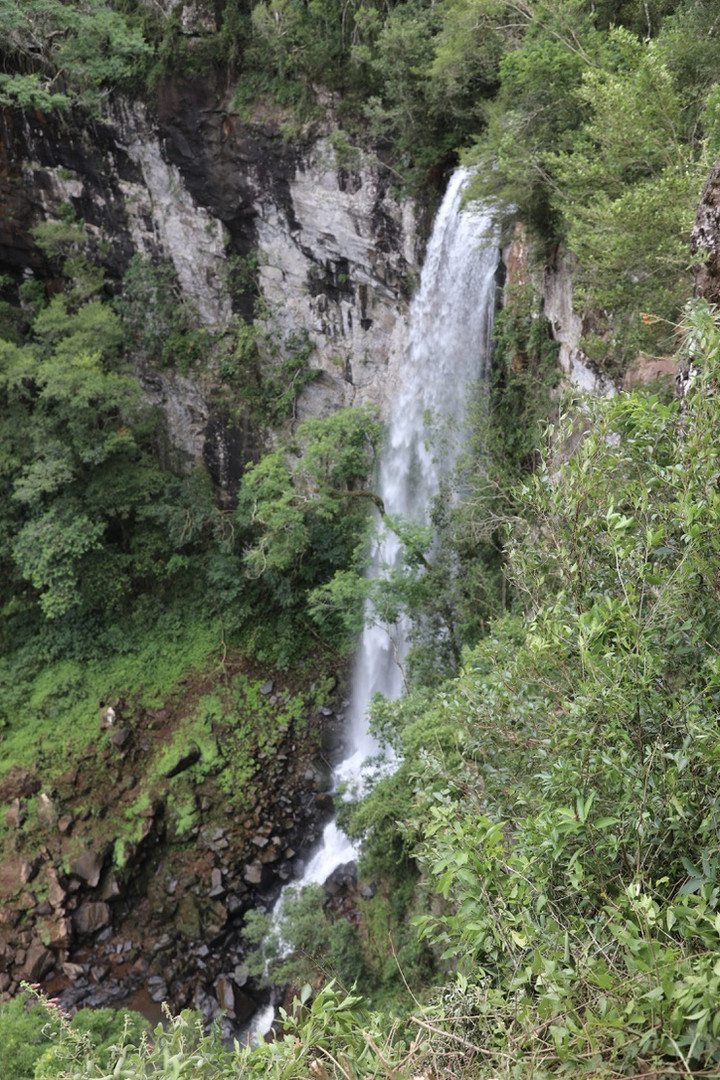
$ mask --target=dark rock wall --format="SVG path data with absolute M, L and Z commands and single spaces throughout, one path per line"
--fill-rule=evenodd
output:
M 79 217 L 106 240 L 108 250 L 99 256 L 112 281 L 118 282 L 124 272 L 134 249 L 121 182 L 141 182 L 140 172 L 119 144 L 114 130 L 107 124 L 93 122 L 85 115 L 44 115 L 3 107 L 0 112 L 0 266 L 3 272 L 32 273 L 46 280 L 54 274 L 30 233 L 34 226 L 57 215 L 61 203 L 69 203 Z
M 720 303 L 720 161 L 713 168 L 703 190 L 691 238 L 691 252 L 693 256 L 698 256 L 700 261 L 695 265 L 695 295 L 703 297 L 712 303 Z
M 259 754 L 253 783 L 229 793 L 222 769 L 199 780 L 193 772 L 201 753 L 192 746 L 170 764 L 137 818 L 133 840 L 122 839 L 128 826 L 127 812 L 143 791 L 143 762 L 162 746 L 178 720 L 171 710 L 117 708 L 114 725 L 46 792 L 35 774 L 14 769 L 0 785 L 0 803 L 10 804 L 6 816 L 9 836 L 0 870 L 0 995 L 18 993 L 21 980 L 40 982 L 67 1007 L 132 1003 L 139 993 L 156 1002 L 168 1001 L 174 1009 L 198 1007 L 209 1021 L 223 1007 L 232 1026 L 253 1012 L 263 992 L 242 970 L 247 948 L 242 935 L 245 913 L 250 909 L 270 909 L 283 885 L 302 872 L 302 855 L 319 840 L 321 828 L 332 812 L 327 754 L 341 728 L 342 716 L 326 706 L 307 720 L 316 737 L 288 728 L 271 759 Z M 191 799 L 192 821 L 180 830 L 176 807 Z M 280 708 L 287 692 L 268 683 L 268 700 Z M 216 734 L 232 741 L 232 716 Z

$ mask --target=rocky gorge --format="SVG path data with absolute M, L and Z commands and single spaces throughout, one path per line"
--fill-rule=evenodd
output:
M 76 113 L 72 119 L 3 107 L 0 122 L 0 265 L 10 281 L 40 281 L 51 293 L 61 287 L 58 265 L 36 242 L 35 227 L 70 213 L 80 224 L 110 293 L 117 293 L 134 254 L 173 268 L 181 298 L 203 328 L 220 338 L 260 299 L 285 336 L 301 330 L 311 338 L 313 377 L 293 409 L 292 422 L 351 404 L 384 405 L 387 382 L 399 377 L 409 296 L 421 253 L 416 208 L 394 196 L 382 161 L 357 150 L 339 159 L 328 123 L 289 142 L 272 115 L 243 123 L 230 112 L 218 74 L 204 79 L 167 81 L 150 107 L 117 97 L 102 118 Z M 202 769 L 203 752 L 194 742 L 174 751 L 175 732 L 203 687 L 194 683 L 177 699 L 149 709 L 132 700 L 115 703 L 116 720 L 48 790 L 42 785 L 48 763 L 39 744 L 35 769 L 10 769 L 0 791 L 6 827 L 1 887 L 0 993 L 12 997 L 23 980 L 40 983 L 69 1006 L 145 1000 L 199 1008 L 209 1020 L 221 1009 L 232 1024 L 245 1020 L 257 1005 L 256 989 L 243 972 L 242 916 L 250 907 L 270 907 L 281 885 L 302 871 L 302 855 L 311 848 L 332 807 L 327 791 L 330 761 L 341 741 L 342 708 L 335 695 L 283 727 L 283 708 L 293 691 L 259 673 L 264 703 L 279 714 L 280 734 L 269 749 L 257 748 L 248 792 L 236 792 L 224 777 L 232 754 L 233 711 L 213 724 L 215 765 Z M 167 454 L 183 472 L 199 466 L 209 473 L 222 499 L 231 499 L 245 465 L 256 458 L 269 433 L 221 384 L 216 366 L 179 371 L 144 358 L 137 372 L 144 394 L 162 411 Z M 239 289 L 229 289 L 227 269 L 235 260 L 250 268 Z M 165 752 L 164 764 L 150 793 L 146 772 Z M 140 824 L 127 839 L 129 818 Z
M 51 291 L 59 286 L 56 267 L 34 240 L 33 229 L 69 207 L 82 224 L 115 293 L 134 254 L 172 266 L 181 293 L 202 326 L 222 337 L 236 317 L 250 314 L 259 296 L 284 337 L 301 330 L 310 337 L 312 378 L 298 395 L 289 424 L 357 403 L 387 408 L 391 387 L 401 379 L 409 300 L 422 260 L 429 208 L 397 196 L 379 144 L 371 151 L 347 142 L 331 119 L 288 136 L 272 111 L 242 120 L 233 112 L 221 76 L 168 79 L 150 107 L 116 97 L 102 118 L 74 115 L 72 121 L 4 106 L 0 119 L 0 270 L 15 280 L 41 280 Z M 42 746 L 36 770 L 10 770 L 0 788 L 7 828 L 0 884 L 0 992 L 12 996 L 23 980 L 42 983 L 69 1005 L 168 1001 L 172 1007 L 197 1006 L 209 1020 L 222 1010 L 231 1023 L 245 1021 L 263 997 L 243 969 L 242 917 L 251 908 L 270 908 L 282 885 L 301 873 L 302 861 L 331 812 L 327 768 L 342 741 L 343 703 L 339 690 L 280 733 L 270 752 L 258 747 L 248 796 L 222 781 L 232 753 L 232 713 L 211 732 L 220 750 L 217 767 L 201 773 L 202 749 L 192 743 L 176 754 L 172 734 L 202 687 L 191 686 L 185 697 L 149 708 L 121 702 L 116 721 L 48 791 L 42 785 Z M 201 465 L 230 499 L 244 470 L 271 437 L 243 401 L 231 398 L 215 368 L 178 370 L 143 359 L 137 372 L 145 394 L 163 413 L 168 452 L 184 470 Z M 565 376 L 576 389 L 612 393 L 613 387 L 592 370 L 579 345 L 583 327 L 572 309 L 571 263 L 558 251 L 536 275 Z M 281 708 L 296 689 L 252 672 L 270 708 Z M 511 283 L 527 273 L 527 248 L 519 235 L 505 257 Z M 145 763 L 173 747 L 152 793 L 143 786 Z M 246 268 L 241 287 L 228 287 L 227 267 L 234 259 Z M 124 810 L 131 808 L 141 827 L 128 839 Z

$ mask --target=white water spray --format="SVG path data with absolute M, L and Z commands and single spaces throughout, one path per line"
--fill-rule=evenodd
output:
M 458 458 L 468 403 L 474 386 L 486 375 L 493 313 L 498 252 L 489 215 L 461 209 L 461 194 L 469 175 L 462 168 L 453 175 L 435 222 L 417 292 L 410 307 L 408 342 L 402 370 L 402 384 L 392 405 L 388 436 L 380 461 L 378 489 L 388 515 L 399 515 L 415 524 L 427 524 L 433 499 Z M 376 693 L 393 700 L 403 692 L 402 661 L 406 652 L 406 627 L 401 624 L 390 627 L 370 624 L 364 630 L 355 659 L 348 716 L 347 755 L 335 771 L 335 784 L 361 782 L 364 763 L 380 749 L 368 730 L 367 709 Z M 321 846 L 309 861 L 303 875 L 294 887 L 324 883 L 336 868 L 357 858 L 358 850 L 333 821 L 326 826 Z M 393 532 L 378 537 L 373 565 L 375 574 L 397 566 L 401 544 Z M 440 446 L 430 445 L 430 436 L 451 423 L 458 437 Z M 271 1013 L 264 1009 L 263 1018 L 269 1026 Z

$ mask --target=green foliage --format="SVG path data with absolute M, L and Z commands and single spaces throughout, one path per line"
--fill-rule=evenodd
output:
M 86 619 L 73 620 L 68 615 L 39 625 L 22 618 L 23 633 L 17 630 L 12 648 L 6 647 L 0 661 L 0 717 L 3 723 L 3 773 L 15 765 L 27 768 L 36 763 L 51 771 L 63 772 L 65 760 L 76 759 L 85 745 L 96 740 L 98 732 L 97 702 L 127 697 L 139 705 L 157 705 L 170 697 L 181 678 L 212 667 L 220 646 L 222 627 L 200 607 L 175 605 L 169 608 L 144 610 L 138 604 L 131 618 L 106 625 Z M 19 624 L 12 620 L 12 630 Z
M 414 800 L 399 819 L 399 838 L 422 837 L 418 851 L 427 876 L 442 899 L 416 920 L 421 933 L 459 972 L 457 988 L 443 994 L 435 1016 L 449 1017 L 450 1032 L 504 1060 L 530 1060 L 541 1077 L 565 1067 L 569 1075 L 631 1075 L 672 1057 L 684 1071 L 717 1068 L 718 1015 L 714 999 L 720 952 L 716 786 L 717 640 L 720 600 L 715 578 L 718 455 L 715 443 L 720 326 L 706 305 L 697 305 L 685 323 L 685 348 L 696 374 L 683 406 L 644 393 L 590 402 L 580 438 L 571 417 L 554 433 L 555 456 L 524 484 L 520 494 L 526 519 L 514 518 L 509 543 L 512 575 L 527 615 L 497 622 L 490 637 L 466 653 L 464 673 L 427 699 L 411 699 L 382 713 L 383 730 L 403 756 L 402 790 Z M 368 856 L 388 849 L 387 835 L 370 833 Z M 361 812 L 369 823 L 381 810 L 382 792 Z M 571 447 L 578 445 L 559 465 L 556 447 Z M 491 1059 L 479 1075 L 496 1075 Z M 466 1019 L 452 1022 L 454 1008 Z
M 219 787 L 230 796 L 242 791 L 242 800 L 252 806 L 257 798 L 262 761 L 272 758 L 290 730 L 299 736 L 306 734 L 307 715 L 312 708 L 312 700 L 302 693 L 288 694 L 285 702 L 280 706 L 261 693 L 262 682 L 237 674 L 200 699 L 195 709 L 191 710 L 175 728 L 172 739 L 166 742 L 162 751 L 147 768 L 149 782 L 160 784 L 177 761 L 191 750 L 198 752 L 198 761 L 172 785 L 176 793 L 176 832 L 180 834 L 194 813 L 194 788 L 209 775 L 216 775 Z
M 368 411 L 349 409 L 326 418 L 312 418 L 299 426 L 292 447 L 272 452 L 245 472 L 238 497 L 237 521 L 246 539 L 243 560 L 246 577 L 261 586 L 261 601 L 263 612 L 274 611 L 279 619 L 273 632 L 276 636 L 283 625 L 283 617 L 292 619 L 293 633 L 297 636 L 309 602 L 322 634 L 341 647 L 347 620 L 335 617 L 334 610 L 318 604 L 315 590 L 327 585 L 337 571 L 344 571 L 355 562 L 376 497 L 366 486 L 372 467 L 380 430 L 377 422 Z
M 564 242 L 576 258 L 576 306 L 586 322 L 585 348 L 595 363 L 614 376 L 621 374 L 639 350 L 668 352 L 674 346 L 664 328 L 676 321 L 690 290 L 687 251 L 689 233 L 702 184 L 710 167 L 702 132 L 714 132 L 713 82 L 717 77 L 712 18 L 707 4 L 645 6 L 645 20 L 639 5 L 593 6 L 573 0 L 521 5 L 514 37 L 499 63 L 500 90 L 484 109 L 488 124 L 468 158 L 480 166 L 475 190 L 494 200 L 509 219 L 519 217 L 545 242 Z
M 128 582 L 126 557 L 132 545 L 131 530 L 139 509 L 158 494 L 160 475 L 143 451 L 143 421 L 136 381 L 111 369 L 110 362 L 117 354 L 121 336 L 118 319 L 96 300 L 73 313 L 60 295 L 37 315 L 34 325 L 37 346 L 0 343 L 0 389 L 4 410 L 1 495 L 4 519 L 0 543 L 0 558 L 12 561 L 22 577 L 33 584 L 45 615 L 55 617 L 78 605 L 113 607 L 124 591 L 123 581 Z M 96 555 L 102 552 L 106 558 L 104 571 L 99 567 Z M 7 586 L 14 588 L 12 575 Z
M 24 109 L 36 109 L 43 112 L 64 111 L 70 106 L 66 95 L 52 91 L 49 83 L 45 82 L 36 74 L 27 75 L 0 73 L 0 104 L 7 106 L 17 106 Z
M 108 1067 L 112 1054 L 111 1048 L 120 1040 L 138 1040 L 149 1027 L 140 1015 L 127 1010 L 99 1009 L 80 1009 L 71 1021 L 65 1019 L 53 1001 L 39 995 L 24 993 L 0 1006 L 0 1030 L 3 1040 L 3 1066 L 6 1076 L 15 1080 L 55 1080 L 76 1063 L 79 1049 L 84 1055 L 91 1053 L 103 1070 Z
M 504 24 L 504 5 L 502 0 L 452 0 L 442 6 L 442 24 L 434 43 L 434 56 L 429 69 L 433 97 L 441 97 L 453 112 L 465 120 L 468 113 L 472 114 L 477 107 L 478 98 L 487 97 L 490 90 L 495 88 L 499 77 L 499 64 L 508 44 L 508 30 Z
M 355 11 L 361 8 L 360 4 L 350 4 L 344 10 L 337 0 L 314 0 L 303 9 L 285 0 L 262 0 L 253 6 L 251 19 L 253 32 L 254 49 L 251 55 L 260 69 L 265 66 L 273 70 L 281 80 L 296 79 L 302 82 L 320 81 L 333 89 L 342 88 L 352 79 L 352 70 L 348 62 Z
M 110 308 L 98 300 L 92 300 L 76 309 L 63 294 L 59 294 L 39 311 L 33 323 L 32 330 L 44 363 L 53 360 L 57 364 L 71 364 L 78 353 L 96 356 L 108 364 L 118 358 L 123 340 L 123 329 L 118 318 Z
M 397 5 L 386 17 L 371 47 L 366 47 L 371 67 L 381 88 L 381 94 L 371 97 L 366 108 L 373 133 L 378 135 L 391 130 L 408 157 L 407 166 L 413 164 L 410 155 L 423 157 L 422 165 L 428 167 L 427 147 L 433 143 L 437 118 L 427 95 L 428 78 L 426 74 L 433 58 L 433 40 L 438 24 L 438 12 L 434 6 L 422 2 Z M 451 136 L 443 150 L 452 145 Z M 418 122 L 422 114 L 423 123 Z
M 204 1032 L 199 1018 L 189 1012 L 167 1017 L 166 1023 L 157 1027 L 151 1036 L 129 1024 L 109 1050 L 97 1048 L 93 1039 L 79 1031 L 40 994 L 40 1006 L 57 1026 L 55 1058 L 38 1068 L 33 1080 L 90 1080 L 94 1078 L 125 1080 L 176 1080 L 181 1076 L 192 1076 L 196 1080 L 306 1080 L 308 1075 L 357 1080 L 395 1080 L 426 1060 L 425 1040 L 396 1022 L 387 1030 L 384 1017 L 369 1014 L 358 995 L 341 991 L 332 982 L 313 995 L 310 985 L 303 986 L 290 1011 L 280 1009 L 282 1032 L 275 1040 L 252 1047 L 223 1047 L 218 1031 Z
M 328 980 L 332 975 L 329 959 L 331 926 L 322 909 L 324 895 L 322 885 L 313 885 L 286 891 L 283 897 L 281 926 L 274 928 L 265 919 L 254 927 L 252 919 L 245 931 L 249 941 L 260 944 L 260 949 L 252 961 L 258 973 L 265 973 L 274 985 L 292 984 L 299 985 L 316 977 L 319 971 Z
M 493 330 L 494 346 L 490 410 L 487 419 L 487 429 L 483 434 L 493 461 L 504 469 L 508 480 L 512 481 L 535 465 L 545 426 L 553 413 L 552 393 L 559 381 L 558 345 L 551 337 L 548 323 L 540 309 L 540 300 L 531 286 L 523 285 L 506 291 L 503 308 L 496 316 Z
M 10 0 L 0 0 L 0 33 L 3 55 L 21 68 L 20 72 L 3 79 L 0 89 L 6 101 L 26 107 L 63 108 L 74 101 L 97 108 L 111 86 L 131 87 L 142 74 L 151 52 L 140 31 L 104 0 L 87 0 L 81 5 L 55 0 L 28 0 L 20 6 Z
M 515 218 L 519 217 L 534 232 L 542 236 L 555 236 L 561 228 L 555 205 L 555 188 L 550 160 L 583 121 L 582 104 L 575 95 L 585 70 L 599 59 L 604 43 L 602 36 L 595 31 L 591 17 L 579 2 L 524 4 L 512 24 L 517 28 L 510 48 L 504 53 L 499 66 L 500 87 L 496 97 L 485 106 L 486 127 L 470 160 L 480 165 L 476 184 L 485 196 L 495 200 Z M 507 17 L 511 5 L 506 3 L 502 8 Z
M 92 1009 L 86 1008 L 78 1011 L 66 1027 L 61 1015 L 53 1026 L 54 1045 L 45 1050 L 35 1064 L 34 1080 L 55 1080 L 79 1065 L 86 1068 L 88 1057 L 92 1057 L 95 1067 L 106 1070 L 115 1064 L 116 1048 L 119 1042 L 140 1042 L 150 1029 L 150 1025 L 140 1014 L 124 1009 L 117 1010 L 109 1008 Z M 51 1003 L 44 1002 L 46 1011 Z
M 7 1075 L 15 1080 L 33 1080 L 36 1062 L 43 1052 L 47 1044 L 47 1038 L 44 1033 L 50 1019 L 46 1011 L 38 1004 L 33 1002 L 25 993 L 0 1005 L 0 1035 L 3 1047 L 3 1066 Z
M 105 242 L 88 234 L 83 221 L 77 218 L 71 204 L 63 203 L 58 208 L 58 217 L 42 221 L 32 229 L 32 235 L 37 245 L 50 261 L 53 268 L 66 279 L 66 297 L 72 307 L 77 307 L 98 294 L 104 285 L 104 271 L 98 260 L 106 248 Z
M 568 227 L 568 244 L 578 259 L 576 301 L 586 309 L 609 312 L 604 347 L 605 367 L 622 367 L 642 348 L 653 351 L 669 342 L 660 320 L 644 323 L 640 313 L 648 311 L 667 319 L 675 317 L 688 293 L 687 245 L 700 191 L 710 165 L 695 143 L 693 126 L 698 123 L 695 109 L 688 114 L 685 89 L 673 78 L 662 39 L 643 43 L 619 28 L 609 35 L 608 44 L 616 55 L 610 69 L 586 71 L 578 95 L 588 115 L 569 152 L 559 154 L 550 164 L 560 189 L 563 215 Z
M 304 387 L 318 377 L 319 372 L 310 368 L 308 362 L 315 348 L 306 331 L 302 330 L 284 334 L 272 312 L 256 302 L 252 321 L 238 320 L 233 328 L 230 351 L 221 364 L 220 376 L 250 410 L 255 419 L 262 425 L 276 425 L 289 418 L 294 418 L 297 400 Z
M 260 521 L 270 491 L 253 490 L 261 504 L 237 516 L 220 505 L 206 473 L 175 476 L 161 468 L 155 418 L 142 402 L 138 380 L 130 371 L 128 352 L 164 359 L 179 333 L 185 356 L 196 344 L 194 318 L 178 300 L 174 278 L 166 269 L 138 261 L 132 264 L 116 309 L 73 288 L 45 303 L 41 290 L 25 288 L 24 301 L 32 321 L 27 339 L 0 341 L 0 560 L 3 569 L 0 599 L 5 617 L 2 632 L 8 674 L 0 708 L 9 716 L 24 714 L 23 695 L 28 692 L 10 672 L 27 671 L 24 649 L 30 640 L 46 664 L 68 657 L 97 657 L 104 650 L 124 654 L 126 641 L 143 642 L 151 610 L 156 618 L 171 597 L 170 610 L 195 611 L 195 597 L 223 621 L 223 633 L 237 641 L 242 634 L 244 651 L 288 665 L 307 648 L 315 631 L 307 629 L 309 592 L 353 560 L 364 518 L 355 490 L 371 466 L 377 430 L 372 423 L 330 420 L 325 433 L 310 426 L 298 433 L 307 455 L 297 474 L 297 507 L 307 498 L 306 486 L 321 480 L 324 449 L 338 456 L 324 479 L 335 492 L 307 509 L 307 547 L 297 564 L 297 590 L 279 560 L 273 568 L 271 597 L 278 617 L 277 627 L 268 621 L 268 579 L 258 574 L 250 552 L 266 528 Z M 256 324 L 239 324 L 251 341 L 245 354 L 253 376 L 226 388 L 265 424 L 291 415 L 298 393 L 311 376 L 308 366 L 310 347 L 305 339 L 278 339 L 273 320 L 260 318 Z M 66 269 L 71 256 L 86 251 L 83 226 L 67 208 L 42 231 L 42 242 L 47 254 Z M 220 345 L 209 336 L 198 347 L 217 355 Z M 268 477 L 275 467 L 273 455 L 261 469 Z M 342 490 L 352 511 L 342 513 Z M 40 615 L 56 624 L 50 632 Z
M 167 342 L 173 333 L 186 333 L 190 328 L 193 320 L 184 305 L 174 269 L 167 263 L 155 265 L 141 255 L 134 255 L 123 278 L 122 291 L 115 301 L 115 306 L 134 350 L 147 357 L 156 358 L 164 357 Z

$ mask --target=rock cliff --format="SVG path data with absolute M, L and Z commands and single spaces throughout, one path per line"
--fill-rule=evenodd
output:
M 695 268 L 695 289 L 696 295 L 705 297 L 708 301 L 717 304 L 720 300 L 720 162 L 716 162 L 703 189 L 691 238 L 691 254 L 699 259 Z
M 409 290 L 418 270 L 419 251 L 413 206 L 392 195 L 389 175 L 377 159 L 343 143 L 339 156 L 329 122 L 285 140 L 277 117 L 262 115 L 244 123 L 231 109 L 219 74 L 191 80 L 173 78 L 160 87 L 151 107 L 124 99 L 114 100 L 101 120 L 77 113 L 71 119 L 4 108 L 0 120 L 0 273 L 41 279 L 56 289 L 57 269 L 36 244 L 32 229 L 69 206 L 84 222 L 111 289 L 117 289 L 134 253 L 171 263 L 185 300 L 205 327 L 219 334 L 229 331 L 236 316 L 248 317 L 259 296 L 282 332 L 305 331 L 313 348 L 309 363 L 316 375 L 297 406 L 300 418 L 350 403 L 383 405 L 387 379 L 397 377 L 395 362 L 402 356 Z M 246 460 L 254 458 L 262 433 L 218 389 L 218 372 L 212 369 L 184 371 L 144 363 L 139 373 L 149 399 L 163 409 L 169 443 L 188 466 L 203 461 L 221 487 L 233 488 Z M 239 289 L 228 286 L 228 268 L 235 260 L 252 269 Z

